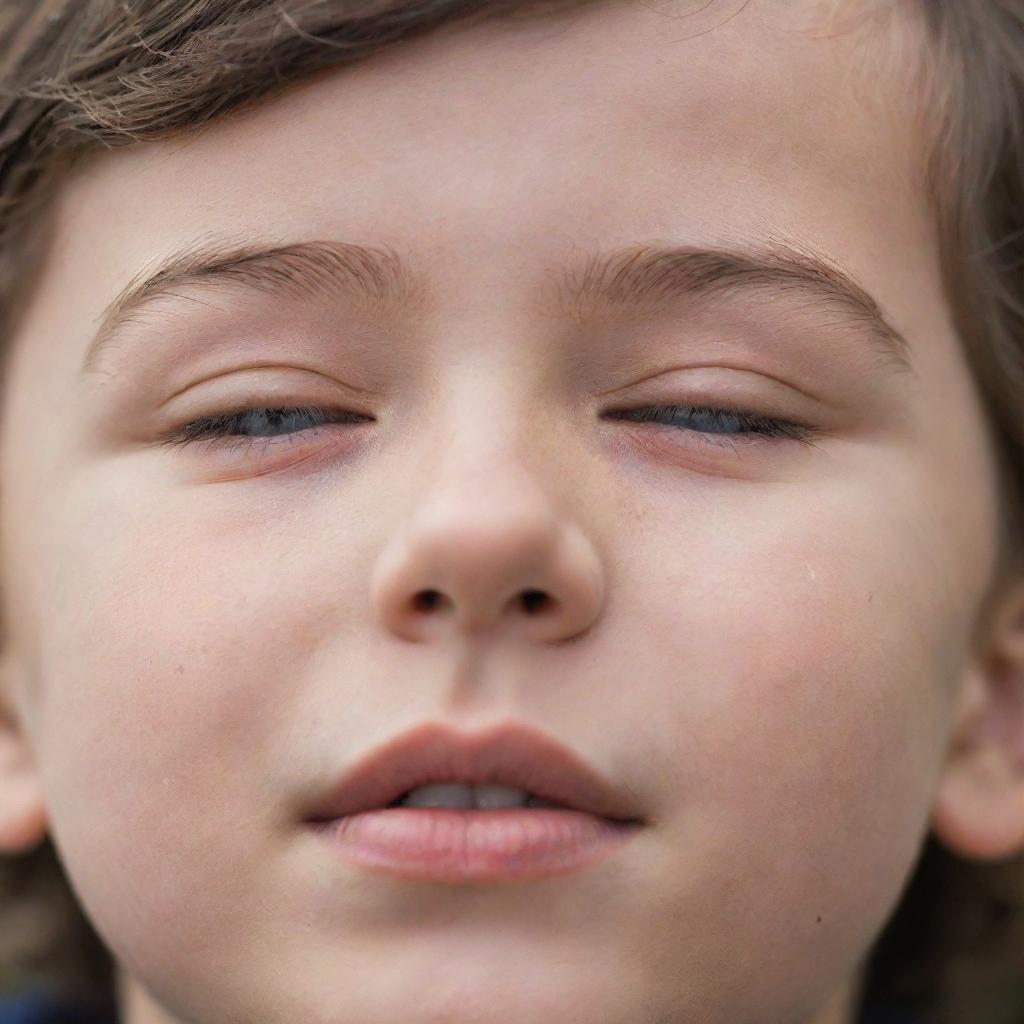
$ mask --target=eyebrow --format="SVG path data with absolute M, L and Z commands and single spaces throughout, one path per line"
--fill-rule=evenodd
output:
M 643 244 L 585 256 L 582 261 L 549 271 L 537 304 L 551 316 L 572 317 L 579 322 L 608 310 L 631 307 L 660 307 L 686 299 L 706 303 L 732 295 L 760 295 L 770 300 L 783 293 L 805 300 L 809 309 L 839 318 L 821 323 L 820 327 L 849 326 L 867 339 L 877 353 L 901 371 L 914 373 L 910 344 L 884 315 L 877 300 L 833 259 L 805 243 L 770 235 L 765 240 L 716 246 Z M 425 277 L 417 273 L 388 245 L 373 247 L 335 241 L 313 241 L 267 247 L 215 239 L 201 239 L 140 271 L 97 318 L 101 323 L 87 349 L 81 371 L 93 371 L 101 352 L 155 299 L 190 285 L 236 285 L 285 298 L 339 293 L 374 310 L 422 308 L 430 296 Z
M 818 327 L 849 327 L 866 338 L 876 353 L 900 372 L 915 374 L 910 343 L 884 314 L 878 301 L 837 261 L 799 239 L 768 235 L 763 240 L 711 247 L 692 245 L 640 245 L 587 257 L 579 268 L 568 269 L 553 277 L 549 294 L 551 307 L 583 320 L 598 309 L 632 305 L 663 306 L 685 296 L 693 303 L 709 303 L 731 296 L 756 295 L 769 302 L 788 295 L 804 301 L 806 309 L 831 316 Z
M 239 243 L 230 239 L 201 238 L 138 272 L 97 319 L 101 322 L 88 346 L 82 366 L 82 373 L 94 370 L 101 354 L 156 298 L 176 294 L 176 289 L 198 285 L 236 285 L 281 297 L 309 297 L 335 292 L 363 302 L 367 307 L 379 309 L 393 305 L 411 308 L 425 299 L 424 287 L 390 246 L 370 247 L 348 243 L 311 241 L 277 246 Z

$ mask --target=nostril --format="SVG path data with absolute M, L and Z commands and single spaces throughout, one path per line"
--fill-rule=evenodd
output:
M 441 599 L 440 593 L 435 590 L 425 590 L 416 595 L 414 599 L 414 604 L 418 611 L 428 611 L 436 607 L 439 603 Z
M 524 591 L 521 596 L 522 605 L 528 614 L 536 613 L 551 603 L 551 598 L 545 592 L 535 589 Z M 443 595 L 435 590 L 425 590 L 418 593 L 413 599 L 413 604 L 417 611 L 429 611 L 437 607 L 443 600 Z
M 541 591 L 537 590 L 528 590 L 523 593 L 522 598 L 524 609 L 529 613 L 534 613 L 542 609 L 549 601 L 548 595 Z

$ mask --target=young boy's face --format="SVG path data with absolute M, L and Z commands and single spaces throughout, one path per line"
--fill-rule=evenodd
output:
M 828 1024 L 848 1020 L 847 985 L 896 902 L 930 821 L 977 613 L 995 564 L 996 475 L 980 408 L 941 290 L 935 239 L 919 185 L 923 142 L 909 130 L 908 93 L 878 61 L 898 37 L 896 24 L 823 31 L 820 5 L 732 4 L 595 5 L 567 18 L 446 30 L 318 78 L 199 132 L 101 155 L 63 189 L 47 267 L 16 343 L 0 431 L 8 676 L 39 772 L 39 801 L 79 898 L 125 973 L 131 1024 L 469 1022 Z M 512 720 L 553 735 L 629 795 L 645 826 L 612 854 L 581 869 L 515 883 L 426 883 L 346 861 L 304 820 L 327 787 L 372 748 L 425 721 L 475 732 Z M 105 310 L 136 276 L 183 249 L 310 244 L 391 249 L 408 265 L 405 297 L 353 291 L 351 276 L 292 258 L 307 284 L 273 287 L 249 269 L 174 284 L 130 310 L 82 369 Z M 719 265 L 692 249 L 782 253 L 786 245 L 833 260 L 876 300 L 893 334 L 822 274 Z M 159 445 L 190 422 L 240 407 L 348 410 L 352 423 L 248 418 L 225 440 Z M 738 409 L 810 428 L 802 437 L 752 432 L 730 416 L 625 417 L 626 411 L 668 406 Z M 514 598 L 526 589 L 549 596 L 534 613 Z M 571 281 L 592 293 L 560 308 Z

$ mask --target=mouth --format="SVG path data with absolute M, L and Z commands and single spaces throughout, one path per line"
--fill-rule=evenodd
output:
M 306 820 L 345 861 L 376 873 L 433 882 L 507 882 L 566 873 L 602 861 L 645 826 L 631 794 L 613 785 L 572 751 L 544 734 L 516 723 L 507 723 L 478 734 L 466 734 L 440 723 L 427 723 L 402 735 L 365 756 L 333 787 Z
M 493 784 L 469 784 L 452 780 L 437 783 L 423 784 L 407 791 L 387 805 L 387 809 L 406 806 L 424 808 L 470 810 L 502 809 L 519 807 L 548 808 L 567 810 L 574 809 L 516 787 Z

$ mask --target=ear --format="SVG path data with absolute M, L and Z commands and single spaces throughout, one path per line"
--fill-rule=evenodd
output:
M 938 839 L 954 853 L 980 862 L 1008 859 L 1024 851 L 1024 581 L 1015 583 L 996 607 L 982 654 L 968 667 L 932 814 L 932 827 Z
M 42 782 L 36 767 L 35 757 L 20 715 L 15 706 L 16 680 L 17 672 L 12 655 L 5 651 L 0 653 L 0 855 L 27 852 L 40 843 L 47 833 L 47 816 Z

